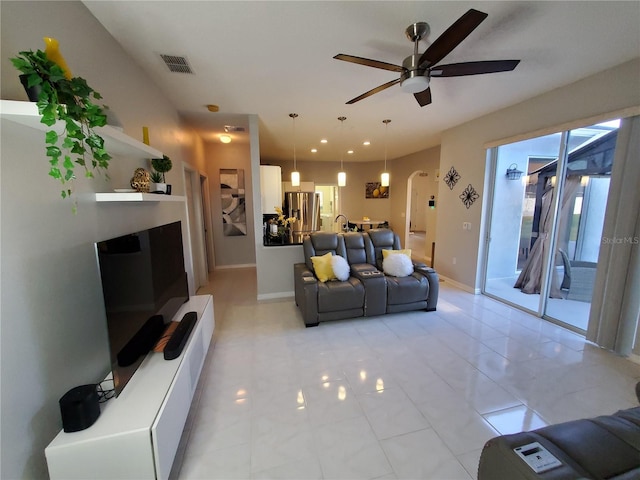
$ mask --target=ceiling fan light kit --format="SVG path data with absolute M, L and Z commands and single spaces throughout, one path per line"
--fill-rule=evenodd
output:
M 519 60 L 477 61 L 435 66 L 455 48 L 485 20 L 488 14 L 471 8 L 455 22 L 430 45 L 425 52 L 420 55 L 418 51 L 419 41 L 427 37 L 430 32 L 430 26 L 425 22 L 418 22 L 411 25 L 405 30 L 406 37 L 414 43 L 414 54 L 406 57 L 401 66 L 375 60 L 350 55 L 340 54 L 333 57 L 335 59 L 400 73 L 400 77 L 368 91 L 361 95 L 346 102 L 352 104 L 384 90 L 399 82 L 403 91 L 414 94 L 415 99 L 422 108 L 432 102 L 430 86 L 430 78 L 435 77 L 452 77 L 511 71 L 518 65 Z

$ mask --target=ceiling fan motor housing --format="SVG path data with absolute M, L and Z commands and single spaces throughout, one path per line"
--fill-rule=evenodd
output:
M 420 54 L 415 54 L 405 58 L 402 65 L 403 69 L 401 76 L 401 88 L 404 92 L 413 93 L 417 93 L 426 90 L 429 86 L 429 78 L 428 69 L 422 68 L 421 70 L 419 67 Z

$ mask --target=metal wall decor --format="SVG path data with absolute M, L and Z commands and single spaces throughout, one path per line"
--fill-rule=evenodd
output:
M 459 197 L 468 210 L 472 204 L 479 198 L 479 194 L 470 183 L 465 189 L 459 196 Z
M 445 183 L 449 186 L 450 190 L 453 190 L 454 187 L 460 178 L 461 178 L 460 175 L 453 166 L 452 166 L 445 176 L 444 179 Z

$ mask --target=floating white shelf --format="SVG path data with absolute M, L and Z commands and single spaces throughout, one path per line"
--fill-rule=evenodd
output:
M 105 148 L 109 154 L 139 159 L 159 158 L 163 156 L 162 152 L 130 137 L 116 128 L 107 125 L 96 129 L 97 133 L 102 136 L 105 141 Z M 38 111 L 37 106 L 34 102 L 30 102 L 7 100 L 0 100 L 0 116 L 5 119 L 34 129 L 46 131 L 52 128 L 40 122 L 41 116 Z M 59 132 L 63 132 L 63 125 L 61 124 L 55 128 Z
M 96 193 L 95 198 L 96 202 L 173 202 L 185 202 L 185 196 L 157 194 L 135 192 L 119 193 L 115 193 Z

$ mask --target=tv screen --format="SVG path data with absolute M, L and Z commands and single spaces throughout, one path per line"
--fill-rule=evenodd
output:
M 181 223 L 180 221 L 97 242 L 96 248 L 106 314 L 110 353 L 115 392 L 118 396 L 147 354 L 151 350 L 183 303 L 189 299 L 187 278 L 184 263 Z

